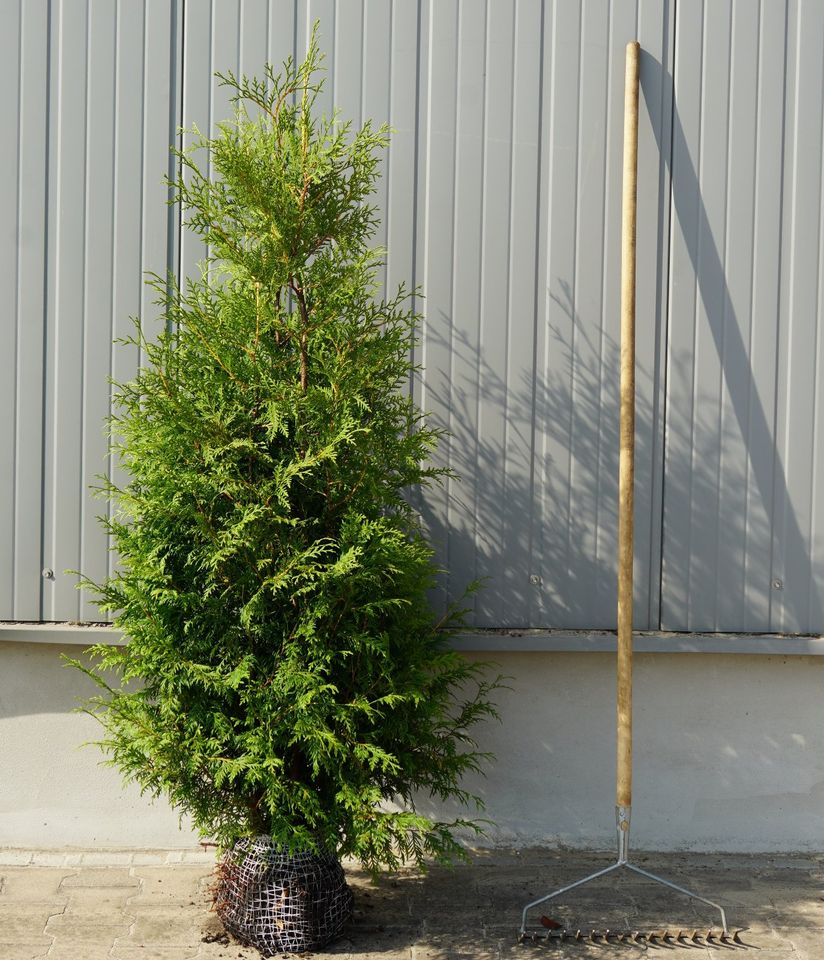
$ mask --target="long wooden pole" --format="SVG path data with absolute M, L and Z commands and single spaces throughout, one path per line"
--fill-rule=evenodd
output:
M 617 711 L 617 752 L 616 805 L 620 808 L 631 808 L 632 786 L 632 668 L 634 460 L 635 410 L 635 295 L 636 249 L 637 150 L 638 128 L 639 58 L 640 44 L 631 41 L 626 49 L 622 221 L 621 298 L 620 434 L 618 539 L 619 543 L 618 576 Z

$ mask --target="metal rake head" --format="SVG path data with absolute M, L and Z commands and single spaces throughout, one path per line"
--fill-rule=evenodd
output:
M 519 942 L 564 941 L 599 944 L 609 944 L 630 943 L 676 947 L 707 946 L 720 945 L 729 947 L 734 946 L 745 946 L 739 930 L 707 929 L 678 930 L 660 929 L 647 931 L 607 929 L 598 930 L 570 929 L 555 926 L 555 922 L 542 917 L 541 921 L 547 929 L 540 931 L 522 933 L 519 938 Z
M 630 807 L 616 805 L 616 823 L 618 846 L 618 857 L 616 862 L 587 876 L 565 885 L 525 905 L 522 911 L 519 941 L 566 940 L 589 941 L 593 943 L 634 943 L 665 946 L 745 946 L 740 936 L 740 929 L 730 932 L 724 908 L 719 904 L 687 888 L 655 874 L 629 861 L 629 831 Z M 683 896 L 711 907 L 718 912 L 721 927 L 671 930 L 663 928 L 644 931 L 611 929 L 591 930 L 568 928 L 562 923 L 545 916 L 539 918 L 543 930 L 527 933 L 527 918 L 530 910 L 618 871 L 634 874 Z

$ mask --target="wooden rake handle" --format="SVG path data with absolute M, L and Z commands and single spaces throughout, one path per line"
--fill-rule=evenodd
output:
M 619 514 L 618 519 L 618 561 L 617 726 L 616 806 L 630 808 L 632 792 L 632 668 L 634 459 L 635 410 L 635 302 L 637 164 L 640 44 L 632 41 L 626 48 L 622 215 L 620 390 Z

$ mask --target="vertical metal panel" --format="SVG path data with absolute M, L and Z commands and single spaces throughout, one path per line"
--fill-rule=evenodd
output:
M 640 386 L 639 416 L 638 623 L 644 627 L 657 611 L 655 542 L 660 540 L 660 392 L 661 302 L 659 278 L 667 212 L 660 204 L 668 171 L 656 144 L 669 142 L 667 87 L 659 64 L 668 60 L 672 29 L 666 6 L 605 2 L 581 4 L 495 3 L 455 3 L 423 4 L 418 205 L 418 273 L 426 295 L 421 354 L 424 372 L 417 397 L 426 411 L 451 433 L 438 456 L 462 477 L 425 497 L 424 514 L 447 572 L 443 580 L 445 599 L 459 601 L 468 579 L 488 578 L 475 602 L 474 623 L 485 626 L 607 626 L 615 623 L 615 477 L 617 473 L 617 404 L 616 379 L 623 49 L 638 34 L 647 53 L 643 145 L 652 159 L 642 171 L 648 195 L 641 199 L 639 295 Z
M 420 240 L 420 274 L 414 279 L 422 283 L 425 296 L 420 355 L 424 373 L 421 379 L 419 403 L 441 426 L 450 427 L 451 332 L 453 305 L 453 269 L 455 222 L 454 212 L 457 147 L 455 137 L 457 114 L 457 89 L 456 70 L 459 36 L 459 0 L 442 0 L 429 4 L 422 42 L 426 47 L 426 65 L 422 72 L 421 110 L 426 112 L 418 119 L 422 130 L 423 168 L 418 197 Z M 448 513 L 448 485 L 430 491 L 423 504 L 430 535 L 441 552 L 439 558 L 448 574 L 450 567 Z M 450 440 L 446 439 L 437 455 L 438 465 L 448 465 Z M 432 600 L 440 607 L 449 585 L 446 581 Z
M 3 310 L 3 339 L 12 347 L 0 352 L 0 408 L 8 413 L 0 421 L 0 438 L 9 454 L 0 461 L 0 604 L 10 618 L 14 609 L 15 541 L 15 515 L 16 511 L 15 480 L 16 439 L 14 426 L 16 422 L 16 388 L 17 384 L 16 349 L 19 327 L 17 304 L 18 221 L 20 160 L 18 151 L 7 149 L 0 153 L 0 183 L 8 185 L 0 194 L 0 281 L 4 290 L 13 292 L 12 307 Z M 1 103 L 3 129 L 17 131 L 20 123 L 21 105 L 21 10 L 19 4 L 5 3 L 2 10 L 5 29 L 0 39 L 0 76 L 6 95 Z
M 504 535 L 504 493 L 519 500 L 518 509 L 523 509 L 523 490 L 515 491 L 515 484 L 523 485 L 523 474 L 517 478 L 506 461 L 508 415 L 522 419 L 524 404 L 509 397 L 507 345 L 511 337 L 508 321 L 508 270 L 511 254 L 512 141 L 515 57 L 515 5 L 487 3 L 483 75 L 483 122 L 478 131 L 483 168 L 480 195 L 482 223 L 476 283 L 480 291 L 477 335 L 469 335 L 461 347 L 466 356 L 464 363 L 476 368 L 476 383 L 473 389 L 471 372 L 466 383 L 455 386 L 468 391 L 475 416 L 463 426 L 461 413 L 454 418 L 453 429 L 475 435 L 475 443 L 468 447 L 468 456 L 461 458 L 456 444 L 455 468 L 474 491 L 473 508 L 479 519 L 466 529 L 464 551 L 473 550 L 476 554 L 473 573 L 485 580 L 477 600 L 476 621 L 481 624 L 509 623 L 524 599 L 523 584 L 508 603 L 498 576 L 505 575 L 510 562 L 495 564 Z M 458 303 L 468 291 L 464 287 L 455 299 Z M 532 319 L 525 316 L 526 332 Z M 458 538 L 463 533 L 456 521 Z M 533 135 L 538 133 L 537 115 Z M 459 594 L 453 589 L 451 599 Z M 536 78 L 536 91 L 541 81 Z
M 46 224 L 46 193 L 41 187 L 46 170 L 47 130 L 45 125 L 48 69 L 47 10 L 43 3 L 24 4 L 21 17 L 22 91 L 18 146 L 20 195 L 18 214 L 19 257 L 18 264 L 18 307 L 16 461 L 15 587 L 15 616 L 25 620 L 39 609 L 42 529 L 42 434 L 43 400 L 42 377 L 45 334 L 44 312 L 45 292 L 42 269 L 46 252 L 42 231 Z
M 181 126 L 185 128 L 182 140 L 183 149 L 190 148 L 195 138 L 188 132 L 196 119 L 203 133 L 208 135 L 212 119 L 211 101 L 212 85 L 212 13 L 213 3 L 186 4 L 183 40 L 183 77 Z M 180 279 L 197 276 L 199 263 L 206 254 L 205 247 L 195 235 L 182 228 L 180 242 Z
M 417 115 L 419 88 L 419 5 L 399 0 L 392 0 L 389 76 L 390 109 L 387 116 L 393 129 L 384 167 L 387 194 L 385 212 L 387 256 L 386 289 L 391 294 L 403 283 L 409 290 L 415 281 L 416 196 L 417 182 Z
M 47 403 L 45 481 L 44 564 L 55 571 L 55 580 L 46 583 L 43 604 L 44 619 L 75 619 L 79 611 L 74 577 L 64 571 L 80 568 L 82 515 L 86 499 L 85 487 L 92 479 L 82 475 L 84 438 L 84 354 L 87 332 L 85 303 L 87 216 L 87 121 L 89 9 L 87 3 L 74 4 L 70 10 L 59 0 L 52 8 L 52 37 L 50 141 L 49 254 Z
M 481 261 L 483 249 L 484 111 L 487 59 L 487 37 L 490 23 L 488 5 L 470 12 L 465 3 L 460 6 L 458 24 L 460 51 L 455 64 L 456 75 L 451 84 L 456 93 L 454 133 L 455 155 L 450 175 L 454 176 L 454 198 L 450 211 L 453 234 L 447 263 L 437 264 L 436 254 L 425 266 L 428 272 L 441 271 L 451 279 L 446 377 L 440 388 L 451 392 L 440 399 L 448 407 L 448 422 L 452 434 L 443 451 L 460 477 L 447 483 L 448 500 L 445 505 L 449 534 L 448 555 L 443 558 L 448 571 L 450 595 L 458 595 L 479 574 L 474 534 L 480 479 L 473 465 L 477 447 L 479 386 L 477 357 L 482 306 L 480 292 Z M 424 209 L 423 223 L 436 237 L 442 230 L 435 204 Z M 426 330 L 435 341 L 437 314 L 430 311 L 428 296 L 423 305 L 431 319 Z M 446 171 L 430 170 L 428 176 L 446 180 Z M 424 292 L 431 285 L 424 279 Z
M 726 219 L 727 153 L 729 142 L 726 127 L 729 103 L 730 3 L 720 3 L 705 10 L 712 23 L 705 23 L 702 5 L 680 6 L 676 30 L 674 141 L 672 177 L 675 212 L 671 250 L 667 446 L 667 471 L 665 477 L 665 525 L 662 618 L 667 627 L 672 621 L 671 607 L 678 597 L 688 608 L 703 590 L 705 595 L 699 602 L 713 609 L 716 602 L 707 603 L 707 591 L 715 597 L 714 580 L 718 573 L 716 549 L 721 540 L 717 537 L 720 444 L 715 441 L 720 423 L 721 369 L 711 325 L 725 324 L 723 257 Z M 709 71 L 705 82 L 702 76 L 704 67 Z M 692 613 L 687 609 L 688 622 L 692 623 Z
M 673 219 L 671 257 L 662 621 L 665 628 L 685 630 L 822 631 L 821 558 L 815 554 L 821 522 L 816 411 L 820 321 L 822 90 L 824 75 L 824 14 L 819 5 L 764 3 L 748 6 L 720 3 L 678 5 L 672 174 Z
M 3 88 L 2 125 L 6 133 L 4 149 L 0 152 L 0 276 L 5 297 L 1 321 L 3 349 L 0 356 L 0 443 L 4 452 L 0 468 L 0 619 L 37 619 L 40 614 L 42 517 L 41 510 L 44 310 L 45 204 L 48 86 L 48 4 L 43 0 L 28 3 L 4 2 L 0 8 L 4 29 L 0 37 L 0 73 Z
M 43 563 L 55 571 L 55 580 L 46 582 L 42 610 L 43 620 L 98 619 L 99 614 L 68 570 L 80 570 L 93 578 L 104 577 L 109 567 L 108 543 L 95 518 L 102 508 L 91 496 L 88 485 L 107 471 L 104 420 L 110 409 L 109 374 L 127 380 L 140 362 L 135 348 L 110 347 L 114 334 L 123 332 L 129 315 L 141 315 L 149 333 L 158 316 L 151 293 L 143 287 L 143 273 L 150 270 L 162 276 L 173 263 L 176 228 L 173 213 L 164 208 L 168 193 L 161 180 L 169 171 L 169 148 L 176 122 L 178 10 L 173 0 L 151 0 L 143 5 L 54 2 L 51 21 L 48 281 Z
M 789 2 L 787 19 L 784 165 L 780 316 L 778 343 L 778 389 L 775 436 L 774 522 L 772 551 L 770 628 L 784 632 L 824 632 L 824 496 L 821 479 L 824 474 L 824 452 L 821 441 L 821 383 L 824 373 L 822 262 L 824 258 L 824 192 L 822 188 L 824 57 L 824 7 L 820 4 Z
M 186 9 L 184 50 L 185 69 L 183 123 L 188 128 L 195 124 L 204 133 L 213 133 L 216 124 L 231 117 L 233 111 L 225 91 L 214 78 L 216 70 L 262 76 L 266 62 L 279 69 L 287 55 L 299 62 L 305 54 L 313 24 L 320 21 L 320 42 L 323 53 L 324 87 L 316 103 L 317 112 L 329 115 L 335 107 L 357 128 L 367 119 L 391 122 L 397 133 L 385 157 L 384 174 L 374 200 L 382 214 L 374 243 L 386 247 L 394 209 L 403 217 L 383 279 L 392 276 L 392 290 L 403 278 L 409 283 L 412 241 L 409 224 L 414 201 L 412 146 L 409 136 L 415 124 L 416 38 L 417 5 L 391 2 L 370 5 L 363 0 L 236 0 L 230 2 L 189 4 Z M 205 251 L 197 239 L 183 233 L 182 275 L 194 275 Z M 390 172 L 393 153 L 398 157 L 397 186 L 390 203 Z M 395 264 L 404 264 L 406 273 L 392 273 Z M 186 135 L 185 144 L 190 145 L 193 137 Z
M 545 32 L 544 139 L 541 208 L 545 219 L 540 238 L 539 294 L 541 298 L 536 327 L 535 472 L 533 573 L 542 580 L 534 589 L 530 623 L 547 626 L 615 626 L 617 495 L 621 168 L 625 46 L 637 36 L 642 46 L 638 214 L 636 489 L 635 544 L 636 563 L 635 622 L 639 628 L 650 627 L 657 612 L 655 546 L 660 537 L 659 460 L 661 368 L 660 349 L 665 322 L 660 293 L 661 247 L 667 213 L 659 198 L 666 193 L 669 106 L 665 78 L 670 55 L 671 23 L 668 4 L 611 3 L 554 4 L 548 12 Z
M 196 138 L 189 131 L 196 125 L 203 136 L 210 136 L 216 122 L 231 118 L 232 110 L 228 93 L 214 76 L 215 71 L 241 73 L 240 0 L 229 0 L 225 2 L 186 3 L 183 45 L 183 92 L 181 125 L 185 128 L 183 139 L 184 150 L 191 147 Z M 184 228 L 181 234 L 181 255 L 180 264 L 181 278 L 197 278 L 200 270 L 199 265 L 207 255 L 206 247 L 198 237 Z M 244 26 L 247 37 L 265 37 L 265 11 L 251 7 Z
M 298 25 L 298 0 L 208 0 L 208 2 L 186 3 L 182 45 L 183 49 L 182 112 L 180 123 L 186 130 L 183 136 L 183 148 L 189 148 L 195 139 L 189 131 L 195 125 L 205 137 L 212 134 L 216 123 L 232 118 L 233 111 L 228 92 L 215 77 L 216 72 L 262 76 L 264 64 L 268 62 L 278 66 L 288 57 L 294 57 Z M 180 237 L 180 274 L 182 278 L 198 276 L 200 263 L 207 252 L 200 239 L 184 229 Z M 200 162 L 208 162 L 204 154 Z
M 76 235 L 70 242 L 64 232 L 64 239 L 82 250 L 83 264 L 82 381 L 80 452 L 79 491 L 70 483 L 66 486 L 80 504 L 80 521 L 78 534 L 79 560 L 76 568 L 99 583 L 108 573 L 107 542 L 97 518 L 102 508 L 82 486 L 95 482 L 93 477 L 107 472 L 107 439 L 103 419 L 109 408 L 110 388 L 105 376 L 110 372 L 112 331 L 114 216 L 109 206 L 115 199 L 115 166 L 113 160 L 115 133 L 115 114 L 112 92 L 115 86 L 117 11 L 116 5 L 93 5 L 89 7 L 87 66 L 86 108 L 90 122 L 86 126 L 85 191 L 84 204 L 85 250 Z M 73 609 L 79 597 L 63 590 L 63 578 L 54 593 L 55 614 L 61 617 L 60 608 Z M 93 605 L 81 593 L 78 619 L 96 620 L 100 617 Z M 67 535 L 55 522 L 53 529 L 55 537 Z M 53 461 L 58 470 L 64 469 L 61 455 Z M 55 489 L 52 494 L 56 499 L 64 493 Z M 66 376 L 60 369 L 58 375 L 62 381 Z M 56 510 L 69 510 L 68 503 Z M 59 415 L 55 422 L 61 432 Z

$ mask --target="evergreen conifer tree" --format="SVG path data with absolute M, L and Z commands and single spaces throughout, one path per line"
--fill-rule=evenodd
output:
M 225 849 L 243 837 L 262 835 L 291 850 L 326 850 L 358 858 L 370 869 L 461 852 L 452 830 L 478 821 L 435 822 L 414 809 L 418 793 L 475 804 L 459 781 L 485 759 L 468 731 L 496 711 L 489 698 L 497 683 L 448 648 L 448 634 L 461 620 L 455 611 L 437 623 L 426 599 L 435 574 L 433 556 L 405 495 L 439 478 L 428 459 L 438 437 L 405 393 L 417 315 L 404 288 L 387 301 L 377 295 L 376 276 L 383 254 L 370 246 L 377 214 L 370 201 L 388 131 L 314 116 L 320 56 L 314 37 L 306 60 L 260 80 L 218 75 L 234 91 L 236 118 L 179 155 L 181 174 L 172 185 L 188 226 L 209 246 L 201 275 L 183 282 L 154 277 L 165 323 L 159 336 L 137 324 L 134 337 L 148 361 L 133 381 L 117 385 L 117 411 L 111 419 L 111 453 L 125 467 L 125 483 L 103 487 L 113 507 L 106 525 L 121 564 L 113 576 L 93 588 L 129 644 L 93 647 L 90 674 L 102 689 L 88 707 L 105 725 L 104 747 L 123 774 L 153 796 L 161 794 Z M 208 155 L 209 174 L 196 161 Z

